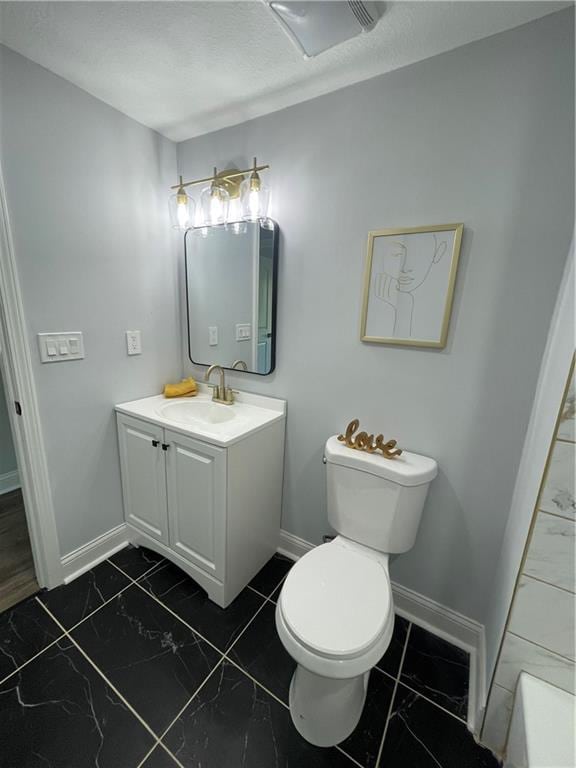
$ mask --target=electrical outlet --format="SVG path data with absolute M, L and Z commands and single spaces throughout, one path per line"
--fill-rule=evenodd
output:
M 218 346 L 218 326 L 208 326 L 209 338 L 209 342 L 208 342 L 210 346 Z
M 138 330 L 132 331 L 128 330 L 126 333 L 126 337 L 127 353 L 129 356 L 134 355 L 139 355 L 142 353 L 141 338 L 141 332 Z

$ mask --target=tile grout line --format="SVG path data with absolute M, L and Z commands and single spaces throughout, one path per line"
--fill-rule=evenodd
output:
M 160 605 L 193 632 L 220 654 L 225 657 L 228 652 L 236 643 L 244 633 L 248 627 L 267 603 L 274 601 L 269 600 L 252 588 L 249 588 L 264 599 L 262 603 L 238 635 L 227 649 L 223 651 L 219 648 L 196 629 L 165 604 L 155 595 L 131 577 L 127 575 L 127 578 L 131 579 L 132 585 L 135 585 Z M 141 579 L 147 574 L 144 574 L 138 578 Z
M 397 677 L 396 677 L 388 711 L 380 744 L 375 764 L 375 768 L 380 768 L 380 764 L 385 740 L 387 733 L 397 690 L 399 683 L 403 665 L 407 649 L 412 627 L 412 623 L 410 621 L 408 628 L 402 654 L 399 665 Z
M 109 603 L 129 588 L 135 581 L 117 566 L 109 560 L 105 560 L 98 564 L 100 565 L 105 562 L 109 563 L 111 565 L 122 574 L 125 578 L 129 579 L 129 583 L 77 622 L 68 629 L 64 629 L 59 620 L 55 619 L 59 626 L 63 628 L 65 633 L 73 631 L 81 624 L 92 617 L 100 610 Z M 37 595 L 33 598 L 44 608 L 47 608 Z M 148 574 L 153 569 L 149 569 L 144 575 Z M 49 615 L 52 616 L 52 613 L 48 610 Z M 60 586 L 68 586 L 67 584 Z
M 99 611 L 109 603 L 132 586 L 132 583 L 129 583 L 91 612 L 85 616 L 73 625 L 68 629 L 65 629 L 65 632 L 70 632 L 76 629 L 80 625 L 86 621 L 91 618 Z M 39 601 L 44 608 L 47 608 L 42 601 Z
M 576 441 L 569 438 L 555 436 L 555 442 L 559 442 L 563 443 L 574 444 L 576 443 Z
M 270 599 L 265 595 L 254 588 L 252 587 L 248 584 L 247 586 L 250 590 L 258 595 L 262 598 L 266 600 Z
M 226 661 L 235 667 L 255 684 L 275 700 L 287 710 L 290 711 L 290 707 L 274 693 L 267 688 L 259 681 L 254 677 L 238 663 L 224 654 L 222 660 Z M 337 749 L 354 763 L 362 768 L 365 768 L 336 744 L 335 747 Z
M 542 584 L 555 588 L 574 596 L 574 591 L 562 586 L 552 583 L 554 582 L 547 581 L 539 577 L 535 576 L 528 572 L 524 571 L 521 574 L 522 577 L 531 579 Z
M 169 613 L 201 639 L 214 649 L 218 654 L 223 655 L 223 651 L 210 641 L 196 629 L 182 618 L 170 608 L 167 606 L 156 596 L 143 587 L 140 583 L 134 581 L 131 586 L 136 586 L 141 590 L 149 597 L 156 602 Z
M 163 742 L 162 740 L 192 702 L 197 695 L 207 682 L 212 675 L 221 665 L 224 660 L 223 654 L 218 662 L 210 672 L 206 676 L 191 696 L 181 708 L 176 715 L 158 738 L 156 742 L 138 765 L 137 768 L 142 768 L 148 758 L 159 744 L 172 757 L 179 766 L 184 767 L 180 761 Z
M 406 688 L 429 704 L 456 719 L 460 723 L 467 725 L 467 720 L 458 716 L 438 703 L 429 698 L 402 680 L 400 676 L 396 678 L 391 675 L 386 671 L 376 667 L 380 673 L 384 675 L 393 681 L 397 680 L 399 685 Z
M 159 738 L 153 730 L 139 714 L 126 699 L 108 679 L 95 663 L 68 632 L 58 620 L 50 611 L 46 606 L 41 603 L 42 607 L 46 612 L 61 628 L 67 638 L 73 645 L 85 658 L 101 677 L 104 681 L 146 729 L 152 735 L 155 740 Z
M 63 633 L 56 638 L 56 639 L 52 641 L 45 647 L 32 656 L 31 658 L 24 662 L 10 673 L 0 680 L 0 685 L 7 681 L 7 680 L 25 667 L 30 663 L 41 655 L 47 650 L 60 641 L 65 635 L 65 633 Z
M 246 624 L 241 631 L 229 646 L 225 649 L 224 655 L 228 654 L 228 653 L 237 643 L 248 628 L 253 622 L 266 605 L 270 601 L 266 598 L 259 607 L 251 618 Z
M 107 562 L 115 568 L 127 578 L 132 581 L 136 581 L 138 579 L 143 578 L 149 574 L 156 569 L 160 570 L 162 568 L 166 565 L 168 561 L 161 561 L 154 564 L 135 579 L 118 565 L 109 559 L 104 562 Z
M 351 761 L 354 765 L 358 766 L 358 768 L 366 768 L 363 765 L 350 755 L 342 748 L 338 745 L 335 745 L 334 748 Z
M 517 633 L 507 629 L 507 634 L 513 635 L 513 636 L 539 648 L 572 664 L 574 664 L 575 660 L 547 647 L 540 644 Z
M 542 514 L 549 515 L 554 517 L 559 518 L 570 523 L 576 523 L 575 518 L 566 516 L 560 512 L 548 510 L 541 507 L 539 507 L 535 510 L 538 514 Z

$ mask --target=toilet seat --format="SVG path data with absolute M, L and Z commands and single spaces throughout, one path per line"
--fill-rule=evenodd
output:
M 384 563 L 353 549 L 334 542 L 317 547 L 300 559 L 291 569 L 283 585 L 278 604 L 284 626 L 296 642 L 309 654 L 328 660 L 344 662 L 372 655 L 372 651 L 383 653 L 381 646 L 388 643 L 394 621 L 389 577 Z

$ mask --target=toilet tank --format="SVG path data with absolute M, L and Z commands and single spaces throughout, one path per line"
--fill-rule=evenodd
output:
M 369 453 L 348 448 L 334 436 L 326 441 L 325 452 L 327 476 L 327 511 L 330 524 L 340 535 L 379 551 L 392 554 L 406 552 L 413 546 L 417 533 L 424 504 L 430 484 L 437 474 L 437 463 L 433 459 L 405 451 L 399 457 L 390 459 L 376 453 Z

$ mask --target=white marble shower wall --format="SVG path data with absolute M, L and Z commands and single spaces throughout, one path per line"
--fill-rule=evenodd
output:
M 481 740 L 499 754 L 504 752 L 516 685 L 520 672 L 524 671 L 568 691 L 575 693 L 575 557 L 576 510 L 575 505 L 575 398 L 574 371 L 565 396 L 546 474 L 534 518 L 525 558 L 514 596 L 507 628 L 499 656 L 493 685 L 490 694 Z

